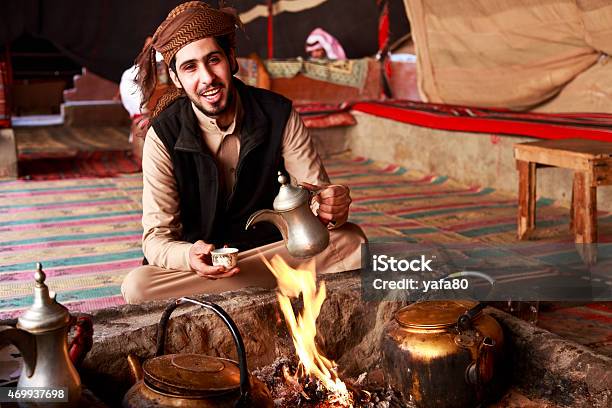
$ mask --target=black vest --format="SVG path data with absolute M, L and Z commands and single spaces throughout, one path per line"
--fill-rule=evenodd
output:
M 280 186 L 277 180 L 277 171 L 285 171 L 282 155 L 282 146 L 284 130 L 291 111 L 291 101 L 275 93 L 246 85 L 234 78 L 233 82 L 242 104 L 244 114 L 240 130 L 240 152 L 236 172 L 236 181 L 233 191 L 226 197 L 222 192 L 219 170 L 215 160 L 206 146 L 192 106 L 188 98 L 181 97 L 164 110 L 153 122 L 152 126 L 169 153 L 172 160 L 180 202 L 180 216 L 183 228 L 181 240 L 191 242 L 202 240 L 218 247 L 226 244 L 244 250 L 281 240 L 282 236 L 274 226 L 268 223 L 261 223 L 245 231 L 246 220 L 254 211 L 271 208 Z

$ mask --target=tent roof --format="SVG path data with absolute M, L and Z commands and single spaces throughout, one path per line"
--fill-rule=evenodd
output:
M 41 0 L 5 0 L 0 3 L 0 44 L 7 44 L 25 34 L 44 38 L 52 42 L 63 52 L 81 65 L 108 79 L 119 81 L 122 72 L 130 66 L 141 49 L 146 36 L 151 35 L 172 8 L 184 1 L 178 0 L 165 0 L 161 2 L 152 2 L 148 0 L 64 0 L 60 3 Z M 357 58 L 375 54 L 377 50 L 378 11 L 375 0 L 352 0 L 349 7 L 345 0 L 275 0 L 278 11 L 274 19 L 274 56 L 278 58 L 289 58 L 304 55 L 304 42 L 311 29 L 322 27 L 338 38 L 347 52 L 348 57 Z M 261 7 L 265 7 L 266 0 L 227 0 L 224 5 L 235 7 L 246 20 L 245 32 L 238 34 L 238 55 L 245 56 L 254 52 L 263 57 L 267 57 L 267 19 L 261 12 Z M 392 41 L 409 31 L 408 23 L 402 0 L 390 0 Z M 283 10 L 288 4 L 293 11 Z M 217 1 L 210 1 L 213 6 Z

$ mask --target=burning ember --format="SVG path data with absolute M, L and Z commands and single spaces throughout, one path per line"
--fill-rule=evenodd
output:
M 266 384 L 272 395 L 275 407 L 282 408 L 318 408 L 347 407 L 337 403 L 331 402 L 327 391 L 318 379 L 305 376 L 301 378 L 291 373 L 297 371 L 298 362 L 295 358 L 279 357 L 272 364 L 253 371 L 254 375 Z M 354 400 L 352 407 L 359 408 L 405 408 L 413 406 L 403 402 L 402 395 L 384 384 L 381 369 L 376 369 L 367 373 L 362 373 L 358 378 L 346 378 L 346 385 Z
M 264 262 L 277 279 L 278 287 L 277 296 L 280 308 L 288 325 L 299 360 L 299 364 L 294 374 L 289 373 L 289 368 L 285 365 L 283 373 L 287 384 L 293 387 L 304 388 L 301 383 L 311 384 L 312 380 L 318 381 L 327 392 L 326 403 L 318 406 L 341 407 L 353 407 L 354 403 L 353 393 L 349 391 L 345 383 L 338 378 L 336 364 L 320 353 L 315 341 L 316 333 L 316 321 L 326 296 L 325 283 L 322 282 L 317 290 L 314 260 L 302 265 L 297 269 L 290 267 L 278 254 L 269 261 L 262 256 Z M 299 298 L 301 294 L 303 301 L 303 310 L 296 318 L 290 299 Z

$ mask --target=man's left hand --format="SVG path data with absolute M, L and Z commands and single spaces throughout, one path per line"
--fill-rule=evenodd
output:
M 350 191 L 348 187 L 343 185 L 331 185 L 324 187 L 316 186 L 305 182 L 300 184 L 309 190 L 318 192 L 314 198 L 319 204 L 318 213 L 318 217 L 324 224 L 341 225 L 347 221 L 349 213 L 349 207 L 351 202 Z

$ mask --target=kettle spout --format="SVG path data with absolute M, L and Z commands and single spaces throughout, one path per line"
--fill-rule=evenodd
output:
M 142 366 L 139 360 L 136 356 L 132 354 L 128 354 L 127 359 L 129 368 L 133 378 L 135 384 L 136 383 L 144 378 Z
M 18 348 L 23 358 L 25 371 L 25 373 L 29 378 L 33 375 L 36 364 L 36 341 L 34 335 L 26 331 L 10 326 L 0 326 L 0 348 L 9 344 L 12 344 Z
M 260 210 L 252 214 L 249 218 L 246 224 L 245 230 L 249 229 L 253 225 L 259 222 L 266 221 L 274 224 L 281 233 L 284 241 L 287 241 L 288 233 L 288 226 L 286 220 L 280 215 L 276 212 L 268 209 L 263 209 L 265 210 Z

